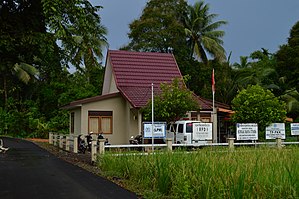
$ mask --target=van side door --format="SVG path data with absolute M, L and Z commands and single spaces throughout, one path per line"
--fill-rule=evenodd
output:
M 177 128 L 176 133 L 176 143 L 183 143 L 184 141 L 184 124 L 177 124 L 177 127 L 176 130 Z

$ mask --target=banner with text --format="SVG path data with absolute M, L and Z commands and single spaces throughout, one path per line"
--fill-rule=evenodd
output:
M 194 141 L 205 140 L 212 140 L 212 123 L 193 123 L 193 136 L 192 140 Z
M 258 140 L 258 127 L 257 123 L 237 123 L 236 127 L 237 131 L 237 140 Z
M 144 138 L 152 138 L 152 134 L 154 138 L 165 138 L 166 136 L 166 122 L 154 122 L 153 129 L 153 135 L 152 132 L 152 123 L 150 122 L 144 122 L 143 124 L 144 134 Z
M 291 123 L 291 135 L 299 135 L 299 123 Z
M 266 139 L 274 139 L 278 138 L 285 139 L 285 124 L 283 123 L 274 123 L 270 124 L 267 128 L 266 126 Z

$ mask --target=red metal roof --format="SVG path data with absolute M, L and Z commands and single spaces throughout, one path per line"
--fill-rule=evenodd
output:
M 168 53 L 144 52 L 121 51 L 119 50 L 108 50 L 108 58 L 110 61 L 112 67 L 113 73 L 116 83 L 116 85 L 119 90 L 135 108 L 139 108 L 146 105 L 151 96 L 151 84 L 154 83 L 154 90 L 159 90 L 160 84 L 163 83 L 170 83 L 173 79 L 177 77 L 182 78 L 179 68 L 173 55 Z

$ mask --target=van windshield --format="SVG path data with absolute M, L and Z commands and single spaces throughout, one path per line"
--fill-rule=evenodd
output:
M 186 133 L 192 133 L 193 131 L 193 127 L 192 123 L 186 123 Z

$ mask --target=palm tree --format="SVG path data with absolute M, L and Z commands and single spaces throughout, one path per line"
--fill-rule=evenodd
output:
M 82 30 L 76 30 L 74 31 L 75 33 L 73 37 L 74 43 L 75 44 L 70 52 L 73 58 L 72 63 L 77 66 L 78 66 L 83 63 L 85 67 L 87 67 L 91 65 L 98 65 L 99 61 L 97 60 L 103 58 L 102 50 L 103 48 L 108 46 L 107 40 L 105 36 L 106 34 L 107 36 L 107 29 L 103 26 L 99 23 L 95 29 L 97 31 L 92 33 Z
M 276 71 L 274 67 L 276 62 L 274 56 L 266 50 L 264 49 L 263 48 L 261 52 L 260 50 L 252 52 L 249 58 L 254 61 L 248 63 L 248 57 L 244 56 L 246 57 L 241 56 L 240 59 L 240 63 L 236 63 L 232 66 L 236 74 L 236 85 L 237 83 L 239 89 L 241 89 L 245 88 L 249 85 L 259 85 L 267 89 L 278 89 L 278 85 L 275 83 L 278 76 Z
M 294 88 L 292 89 L 286 90 L 284 94 L 280 96 L 281 99 L 286 102 L 288 115 L 294 118 L 295 120 L 298 116 L 299 114 L 299 95 L 298 91 Z
M 52 1 L 48 0 L 44 2 L 43 7 L 45 11 L 45 17 L 50 31 L 55 37 L 60 42 L 65 55 L 64 58 L 66 63 L 71 63 L 77 70 L 90 72 L 93 67 L 100 67 L 100 61 L 103 57 L 103 48 L 108 46 L 106 37 L 107 33 L 107 29 L 101 23 L 101 18 L 98 13 L 103 6 L 94 6 L 87 0 L 74 1 L 66 6 L 58 6 Z
M 248 68 L 252 65 L 250 64 L 252 63 L 248 62 L 248 57 L 246 56 L 240 56 L 240 63 L 237 63 L 237 62 L 233 64 L 233 68 L 236 69 L 243 69 Z
M 5 108 L 7 108 L 8 92 L 8 82 L 11 76 L 17 77 L 17 79 L 23 83 L 28 84 L 29 81 L 36 75 L 38 75 L 38 70 L 33 66 L 23 62 L 19 63 L 15 63 L 12 68 L 11 66 L 12 66 L 11 62 L 7 62 L 9 63 L 3 63 L 0 68 L 2 69 L 0 70 L 2 75 L 3 85 L 4 105 Z
M 92 33 L 82 31 L 78 30 L 77 31 L 82 33 L 83 32 L 83 36 L 73 36 L 74 41 L 75 45 L 70 49 L 72 49 L 70 53 L 72 57 L 71 63 L 75 65 L 78 69 L 87 74 L 88 82 L 90 82 L 91 76 L 92 71 L 96 68 L 100 68 L 101 67 L 100 63 L 100 59 L 104 58 L 103 57 L 103 48 L 108 46 L 107 40 L 105 36 L 107 33 L 107 29 L 103 26 L 99 24 L 96 28 L 96 32 Z M 81 68 L 83 63 L 84 68 Z
M 224 31 L 216 30 L 222 25 L 227 24 L 227 22 L 222 20 L 220 21 L 212 22 L 218 14 L 209 14 L 209 4 L 206 4 L 202 1 L 199 2 L 197 2 L 192 6 L 188 5 L 187 13 L 183 20 L 183 23 L 185 28 L 185 32 L 187 36 L 187 40 L 188 44 L 191 49 L 191 57 L 195 55 L 196 57 L 200 59 L 206 64 L 208 63 L 208 58 L 207 54 L 211 55 L 211 56 L 220 61 L 226 60 L 225 51 L 223 47 L 223 42 L 222 38 L 224 35 Z

